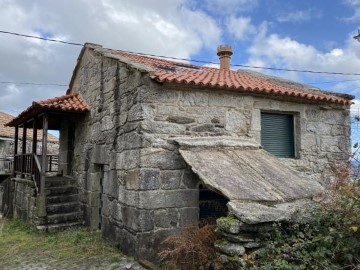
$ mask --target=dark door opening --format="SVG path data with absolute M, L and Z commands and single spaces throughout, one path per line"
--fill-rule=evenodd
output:
M 228 215 L 228 209 L 226 205 L 229 200 L 223 196 L 207 188 L 200 184 L 199 189 L 199 228 L 209 224 L 211 225 L 216 224 L 216 219 L 220 217 Z

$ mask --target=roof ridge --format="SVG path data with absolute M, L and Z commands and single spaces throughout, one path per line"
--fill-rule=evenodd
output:
M 79 94 L 77 93 L 69 93 L 71 94 L 67 94 L 62 96 L 54 97 L 49 99 L 37 101 L 35 101 L 34 100 L 33 105 L 34 103 L 40 105 L 51 103 L 57 101 L 62 101 L 67 99 L 68 98 L 75 96 L 79 96 Z

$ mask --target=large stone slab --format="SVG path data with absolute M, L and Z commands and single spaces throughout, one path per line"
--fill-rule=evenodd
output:
M 293 202 L 282 203 L 271 206 L 266 205 L 258 203 L 235 201 L 229 201 L 228 206 L 229 210 L 242 222 L 249 224 L 255 224 L 272 222 L 291 221 L 301 222 L 305 222 L 309 220 L 311 214 L 311 210 L 316 207 L 316 203 L 310 200 L 297 200 Z
M 261 149 L 246 149 L 246 147 L 190 147 L 184 149 L 180 147 L 180 152 L 186 162 L 202 181 L 212 189 L 221 193 L 230 200 L 261 201 L 268 201 L 272 202 L 281 201 L 290 201 L 303 198 L 310 198 L 322 192 L 323 188 L 318 182 L 299 175 L 299 173 L 288 167 L 279 159 Z

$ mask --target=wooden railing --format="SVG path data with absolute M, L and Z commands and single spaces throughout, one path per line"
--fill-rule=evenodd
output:
M 0 159 L 0 174 L 10 174 L 13 168 L 13 157 L 5 156 L 1 156 Z
M 41 171 L 41 160 L 42 156 L 33 154 L 16 154 L 14 161 L 14 175 L 20 175 L 21 178 L 29 178 L 33 180 L 35 185 L 36 191 L 38 192 L 40 187 Z M 58 164 L 58 155 L 47 155 L 46 158 L 47 159 L 45 172 L 57 172 Z

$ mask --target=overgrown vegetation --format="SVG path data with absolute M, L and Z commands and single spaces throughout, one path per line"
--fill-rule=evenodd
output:
M 164 263 L 163 267 L 167 270 L 173 270 L 177 269 L 186 270 L 211 269 L 220 269 L 222 268 L 217 268 L 216 255 L 214 244 L 217 238 L 214 225 L 205 225 L 204 227 L 198 228 L 191 228 L 182 234 L 168 237 L 163 243 L 168 247 L 159 254 Z
M 29 253 L 32 256 L 47 257 L 55 259 L 61 259 L 65 258 L 68 260 L 83 258 L 84 259 L 94 256 L 106 256 L 113 258 L 114 262 L 120 259 L 120 252 L 106 243 L 102 240 L 99 232 L 89 231 L 82 228 L 71 229 L 54 233 L 40 233 L 31 227 L 16 219 L 9 219 L 1 218 L 0 223 L 0 265 L 16 265 L 16 260 L 22 260 L 22 257 Z
M 255 259 L 250 256 L 245 257 L 248 265 L 248 269 L 268 270 L 273 269 L 285 270 L 306 269 L 328 269 L 333 270 L 337 269 L 350 270 L 360 269 L 360 181 L 344 184 L 337 186 L 337 189 L 327 194 L 321 208 L 315 212 L 313 222 L 305 225 L 291 224 L 286 229 L 280 225 L 276 226 L 273 234 L 264 253 Z
M 242 257 L 247 265 L 242 268 L 254 270 L 296 270 L 300 269 L 337 270 L 360 270 L 360 181 L 348 182 L 344 180 L 348 175 L 344 174 L 333 188 L 325 194 L 320 208 L 313 213 L 313 221 L 309 224 L 280 224 L 274 225 L 274 230 L 271 234 L 266 249 L 256 256 L 246 255 Z M 169 248 L 160 254 L 162 259 L 166 261 L 166 269 L 225 269 L 216 259 L 216 252 L 213 246 L 216 236 L 213 231 L 215 227 L 209 226 L 188 231 L 182 235 L 169 237 L 165 242 Z

